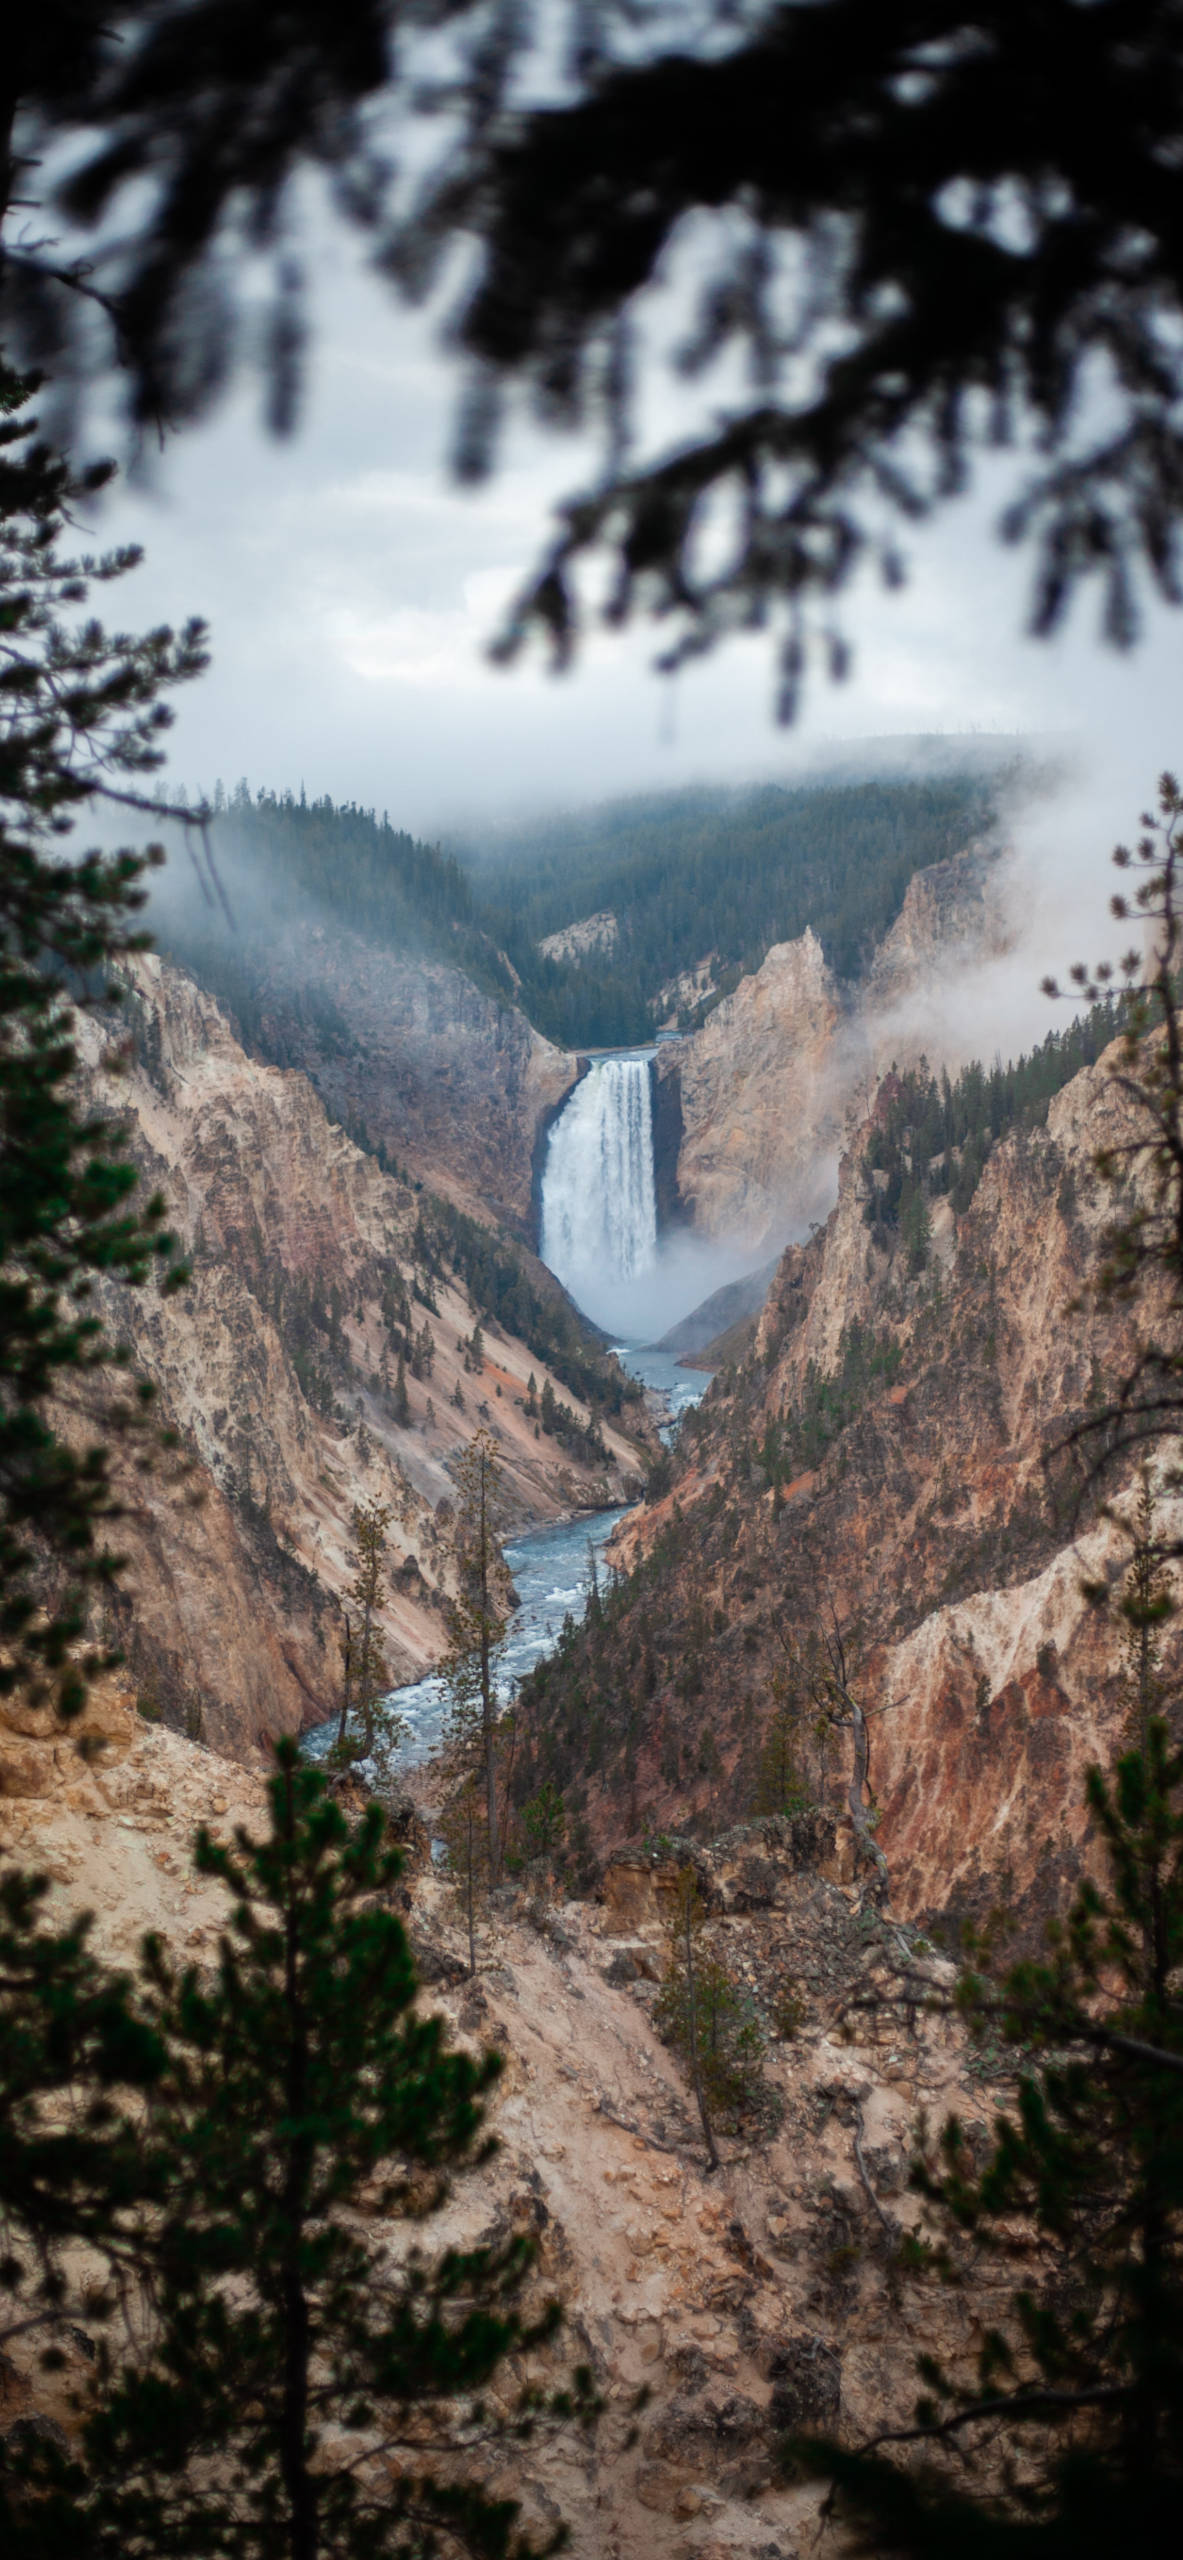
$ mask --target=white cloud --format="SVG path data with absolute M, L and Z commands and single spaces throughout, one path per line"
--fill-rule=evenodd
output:
M 1098 839 L 1110 842 L 1119 799 L 1129 828 L 1161 764 L 1183 758 L 1180 724 L 1183 618 L 1152 609 L 1143 647 L 1123 660 L 1096 645 L 1088 605 L 1054 646 L 1022 638 L 1029 567 L 992 538 L 1002 485 L 997 475 L 917 540 L 909 589 L 888 598 L 867 581 L 852 592 L 845 611 L 857 662 L 845 687 L 813 682 L 799 730 L 786 736 L 771 725 L 772 665 L 764 642 L 745 639 L 668 685 L 649 674 L 658 636 L 648 630 L 593 638 L 573 676 L 553 683 L 537 661 L 498 672 L 484 655 L 501 609 L 547 536 L 552 501 L 587 477 L 590 456 L 575 443 L 514 432 L 503 470 L 483 492 L 458 492 L 445 473 L 455 385 L 422 320 L 412 320 L 337 261 L 322 317 L 306 424 L 292 444 L 269 444 L 245 400 L 165 453 L 152 490 L 129 490 L 108 508 L 100 536 L 144 540 L 149 562 L 120 600 L 121 618 L 146 622 L 204 610 L 213 625 L 213 670 L 180 701 L 172 770 L 190 786 L 237 776 L 375 803 L 427 833 L 456 818 L 714 778 L 735 780 L 793 772 L 829 741 L 931 730 L 1061 731 L 1090 750 Z M 1073 839 L 1091 830 L 1087 805 L 1072 810 Z

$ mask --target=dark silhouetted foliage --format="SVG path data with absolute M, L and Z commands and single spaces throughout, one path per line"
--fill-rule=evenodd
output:
M 83 611 L 91 581 L 111 581 L 135 565 L 139 553 L 124 550 L 93 560 L 61 556 L 72 511 L 110 478 L 108 465 L 76 476 L 38 437 L 33 384 L 0 367 L 0 1083 L 0 1638 L 5 1654 L 0 1687 L 47 1680 L 64 1712 L 77 1710 L 94 1657 L 70 1657 L 85 1627 L 87 1594 L 115 1573 L 105 1536 L 116 1511 L 104 1434 L 133 1427 L 149 1392 L 132 1384 L 84 1410 L 76 1440 L 68 1445 L 49 1410 L 52 1398 L 83 1388 L 111 1363 L 115 1347 L 95 1306 L 96 1281 L 107 1276 L 138 1286 L 160 1271 L 168 1288 L 184 1277 L 165 1226 L 163 1197 L 135 1200 L 137 1173 L 116 1123 L 81 1108 L 73 1087 L 75 1006 L 119 1001 L 111 971 L 145 940 L 135 922 L 152 853 L 66 853 L 64 840 L 101 799 L 129 797 L 142 807 L 141 786 L 162 761 L 160 737 L 172 717 L 161 695 L 205 665 L 203 626 L 111 637 Z
M 603 426 L 605 466 L 590 488 L 562 508 L 557 541 L 508 618 L 504 654 L 538 626 L 564 664 L 587 619 L 578 574 L 586 554 L 606 553 L 610 574 L 596 615 L 618 625 L 637 609 L 664 617 L 667 665 L 693 658 L 736 630 L 778 629 L 778 709 L 791 717 L 810 654 L 839 676 L 849 660 L 835 600 L 860 568 L 899 585 L 907 528 L 963 490 L 979 452 L 1017 449 L 1004 538 L 1034 545 L 1033 628 L 1053 631 L 1081 581 L 1099 581 L 1104 632 L 1119 645 L 1135 636 L 1142 585 L 1176 600 L 1183 457 L 1178 421 L 1181 276 L 1175 173 L 1183 58 L 1180 0 L 978 1 L 968 14 L 949 0 L 702 0 L 569 0 L 565 8 L 488 10 L 481 0 L 344 0 L 332 11 L 306 5 L 47 0 L 6 62 L 4 202 L 19 190 L 35 217 L 5 255 L 6 328 L 75 379 L 117 350 L 137 423 L 193 418 L 226 388 L 244 352 L 262 364 L 272 427 L 293 423 L 303 366 L 307 302 L 295 198 L 306 171 L 324 172 L 338 214 L 358 228 L 379 271 L 412 296 L 428 292 L 459 241 L 476 250 L 453 337 L 472 367 L 456 462 L 470 479 L 489 467 L 506 388 L 521 387 L 550 427 Z M 693 311 L 670 357 L 680 382 L 706 379 L 701 417 L 671 452 L 636 458 L 635 421 L 664 357 L 645 343 L 645 303 L 689 228 L 698 258 Z M 262 327 L 253 306 L 261 257 L 272 286 Z M 731 536 L 711 549 L 698 539 L 708 512 Z

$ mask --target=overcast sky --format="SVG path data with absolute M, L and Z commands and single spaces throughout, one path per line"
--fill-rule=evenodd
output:
M 1183 760 L 1183 616 L 1154 611 L 1142 647 L 1122 660 L 1096 641 L 1096 601 L 1085 598 L 1066 637 L 1050 647 L 1021 637 L 1028 566 L 989 537 L 1002 484 L 958 506 L 916 547 L 911 585 L 901 597 L 858 589 L 846 604 L 857 664 L 844 687 L 816 680 L 793 733 L 773 727 L 769 655 L 759 641 L 742 642 L 672 684 L 649 675 L 653 631 L 595 639 L 574 674 L 556 682 L 537 664 L 496 672 L 481 656 L 499 610 L 545 535 L 550 497 L 579 484 L 584 463 L 576 444 L 516 432 L 497 478 L 473 495 L 450 486 L 446 462 L 455 379 L 434 348 L 433 323 L 405 314 L 341 254 L 327 253 L 305 419 L 292 442 L 269 441 L 246 390 L 206 428 L 180 437 L 155 467 L 154 487 L 129 487 L 104 511 L 102 537 L 143 541 L 148 564 L 121 592 L 120 615 L 137 624 L 200 610 L 212 623 L 213 668 L 181 703 L 170 770 L 191 789 L 237 780 L 361 800 L 422 834 L 481 817 L 711 778 L 740 780 L 787 773 L 831 740 L 904 732 L 998 731 L 1060 735 L 1077 746 L 1089 778 L 1072 820 L 1091 838 L 1095 808 L 1098 864 L 1119 826 L 1129 828 L 1162 763 Z M 1065 882 L 1090 870 L 1079 838 Z

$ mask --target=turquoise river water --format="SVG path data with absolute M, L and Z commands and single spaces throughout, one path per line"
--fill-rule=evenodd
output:
M 519 1599 L 498 1663 L 498 1690 L 506 1702 L 524 1675 L 554 1647 L 567 1614 L 578 1620 L 584 1614 L 590 1586 L 590 1555 L 601 1553 L 623 1511 L 618 1507 L 569 1519 L 527 1534 L 506 1544 L 505 1553 Z M 624 1368 L 666 1399 L 667 1416 L 661 1436 L 671 1439 L 685 1410 L 699 1401 L 709 1382 L 706 1373 L 682 1367 L 669 1353 L 620 1345 L 616 1350 Z M 431 1674 L 392 1693 L 394 1702 L 407 1721 L 410 1733 L 400 1757 L 407 1767 L 429 1755 L 438 1739 L 444 1710 L 443 1682 Z M 336 1731 L 335 1720 L 307 1734 L 303 1747 L 311 1760 L 324 1757 Z

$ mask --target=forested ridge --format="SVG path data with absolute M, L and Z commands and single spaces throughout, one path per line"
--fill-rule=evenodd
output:
M 744 791 L 704 789 L 622 801 L 537 825 L 502 843 L 498 857 L 466 847 L 468 869 L 492 936 L 506 950 L 522 981 L 522 1001 L 539 1029 L 566 1046 L 642 1041 L 654 1027 L 656 999 L 667 982 L 714 954 L 717 986 L 759 966 L 770 946 L 814 929 L 838 978 L 857 978 L 897 914 L 911 877 L 986 834 L 994 815 L 993 786 L 982 775 L 954 774 L 931 780 L 824 781 L 791 788 L 771 784 Z M 541 957 L 538 942 L 581 917 L 607 910 L 618 919 L 616 946 L 567 962 Z
M 277 907 L 306 901 L 310 915 L 404 953 L 451 961 L 497 1000 L 519 1003 L 539 1031 L 566 1048 L 613 1046 L 646 1040 L 665 1008 L 658 1000 L 668 982 L 710 956 L 715 963 L 711 1001 L 760 964 L 770 946 L 814 929 L 837 978 L 856 979 L 895 919 L 912 875 L 984 837 L 993 823 L 997 784 L 969 773 L 928 780 L 837 782 L 737 791 L 701 789 L 623 801 L 450 850 L 420 842 L 374 810 L 267 790 L 215 790 L 213 842 L 228 884 L 236 929 L 198 896 L 171 897 L 156 926 L 158 941 L 229 1005 L 247 1042 L 257 1038 L 262 1014 L 257 956 L 265 950 Z M 615 946 L 563 961 L 541 955 L 539 942 L 591 913 L 607 910 L 617 919 Z M 327 1003 L 311 974 L 302 998 L 325 1032 Z
M 276 915 L 305 905 L 310 921 L 322 921 L 413 956 L 448 959 L 494 996 L 512 999 L 513 979 L 485 932 L 467 875 L 455 857 L 393 825 L 387 813 L 285 790 L 251 789 L 244 780 L 229 795 L 219 781 L 211 794 L 213 851 L 232 918 L 200 895 L 180 865 L 166 901 L 152 910 L 156 945 L 195 973 L 231 1009 L 248 1046 L 258 1034 L 262 1013 L 258 961 L 265 956 Z M 333 1011 L 310 969 L 304 1000 L 323 1032 Z
M 971 1062 L 955 1076 L 931 1073 L 926 1062 L 886 1082 L 861 1166 L 868 1183 L 866 1218 L 881 1230 L 901 1229 L 914 1269 L 922 1268 L 928 1249 L 928 1201 L 947 1193 L 958 1214 L 969 1206 L 993 1146 L 1010 1128 L 1041 1125 L 1053 1098 L 1083 1067 L 1094 1064 L 1121 1030 L 1127 1014 L 1122 997 L 1116 993 L 1095 1004 L 1060 1031 L 1050 1031 L 1036 1048 L 1013 1061 Z

